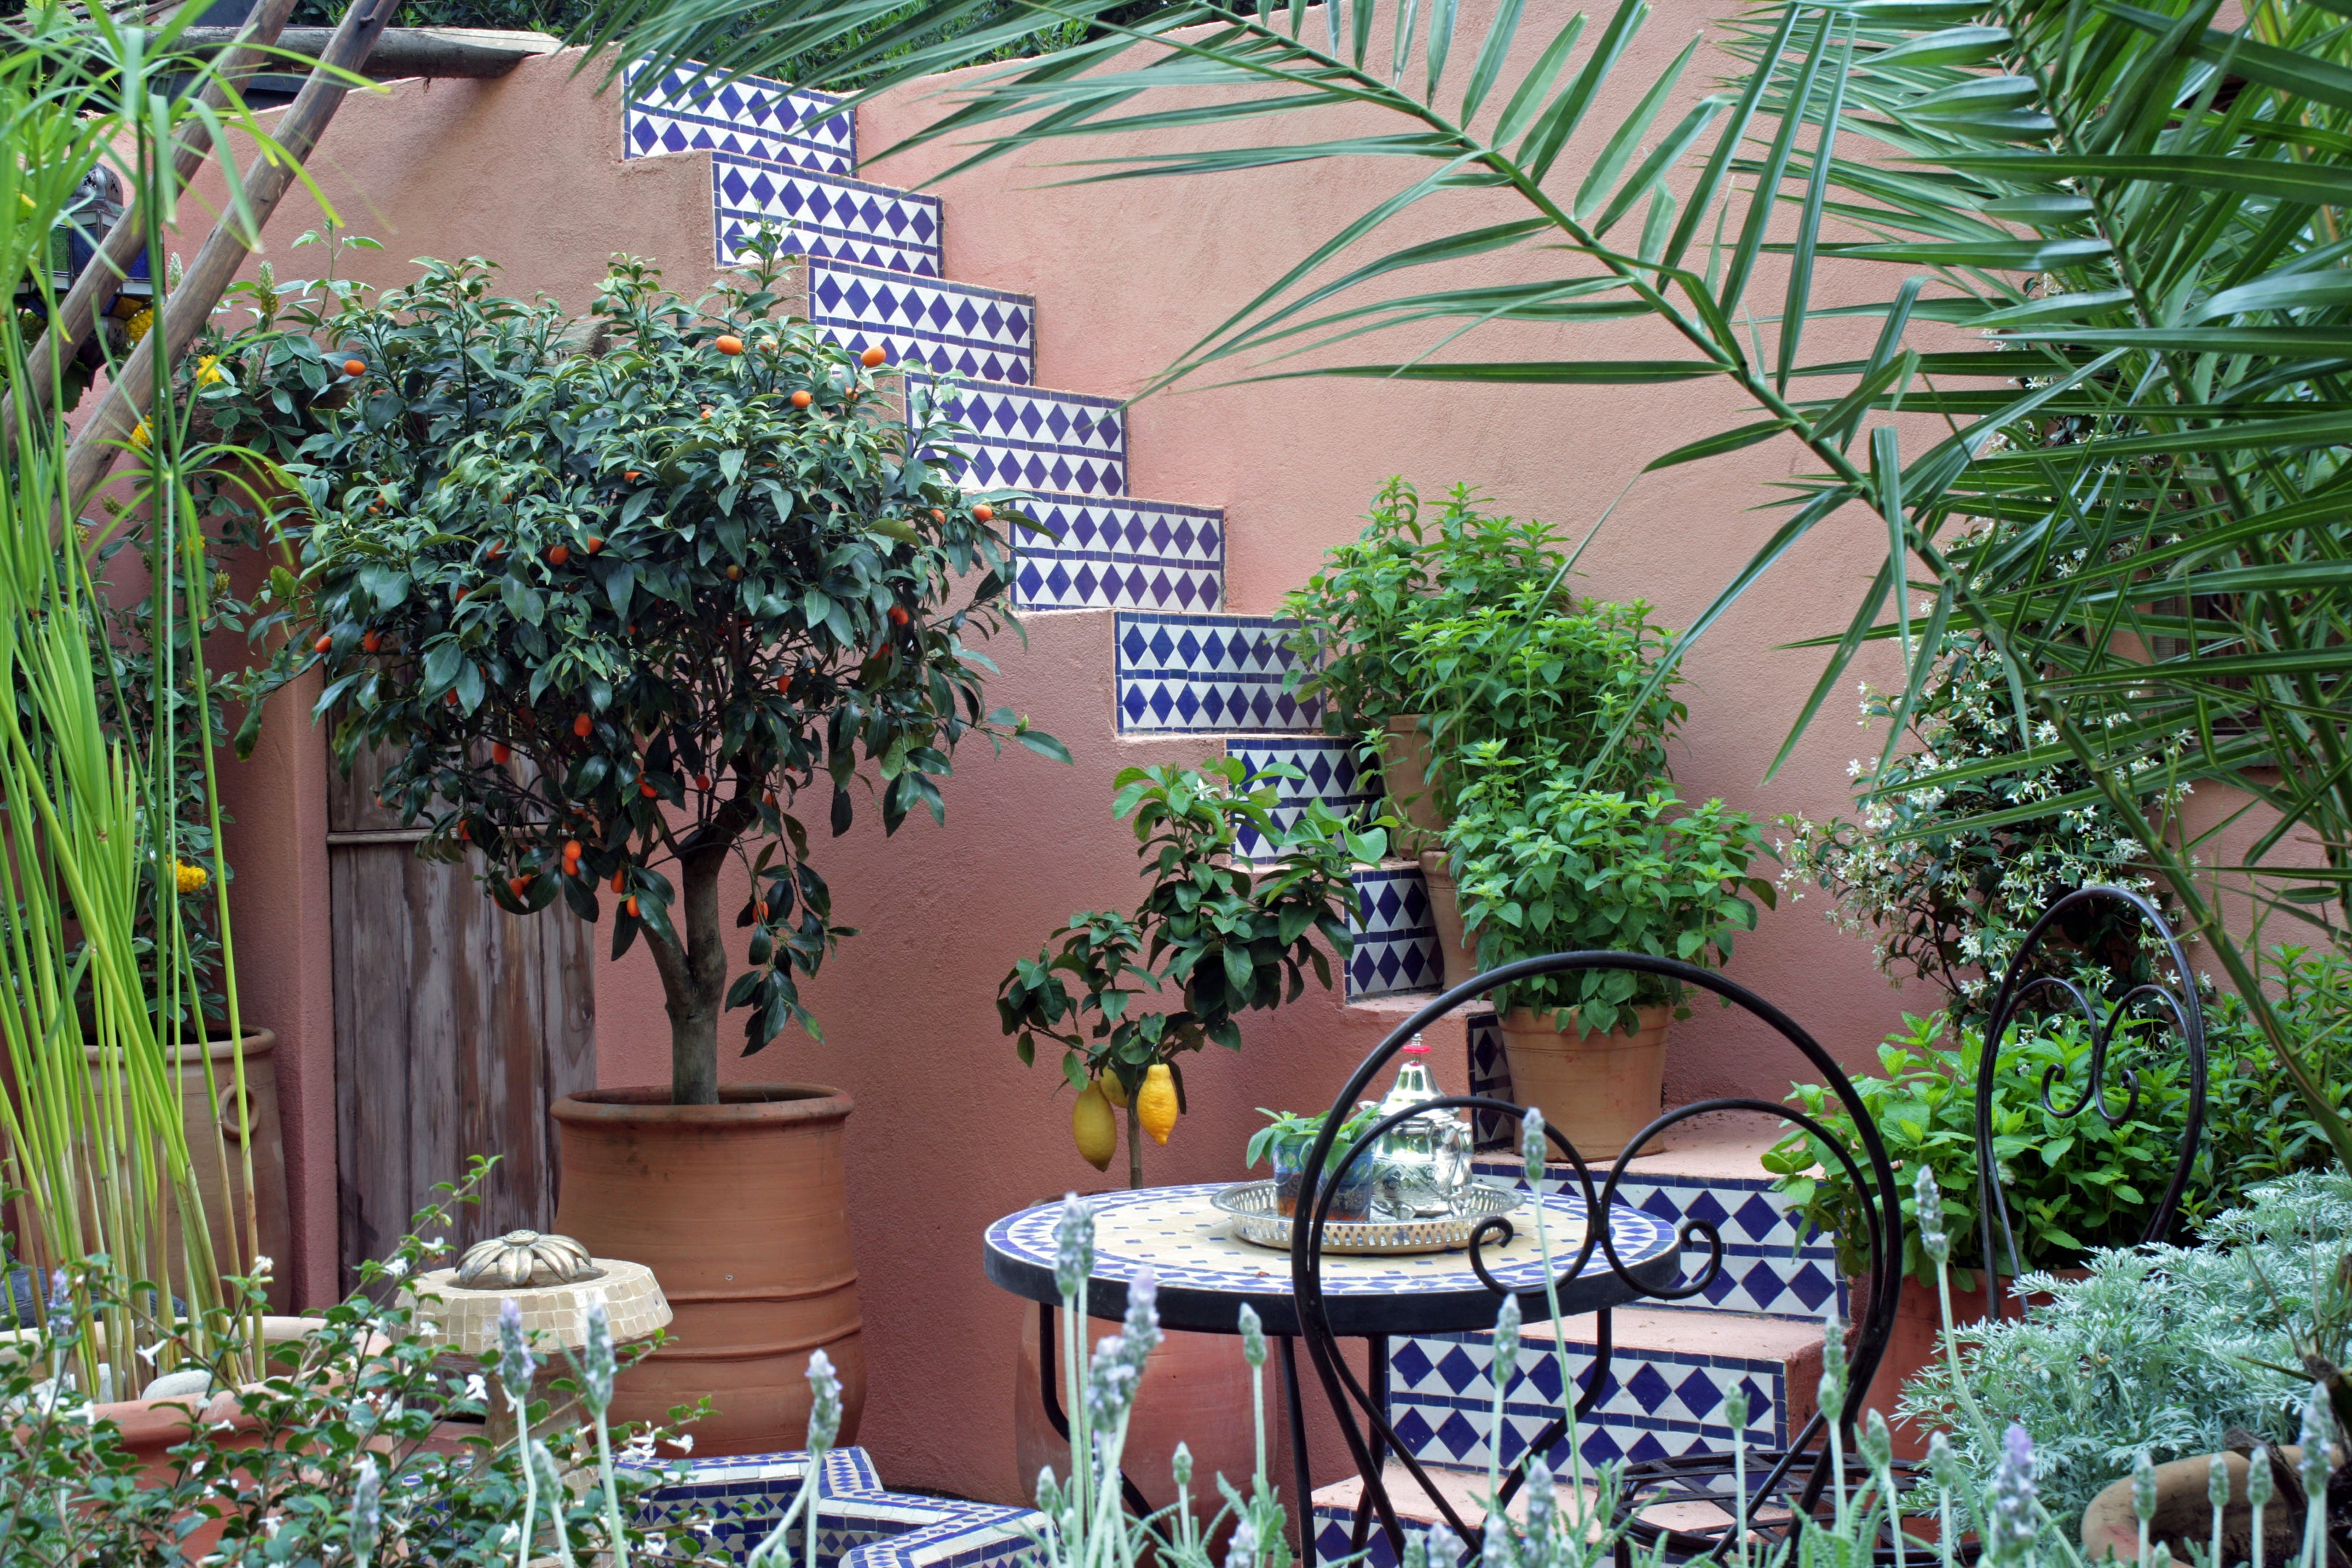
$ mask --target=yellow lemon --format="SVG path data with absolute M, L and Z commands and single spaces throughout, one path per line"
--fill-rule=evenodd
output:
M 1156 1142 L 1164 1146 L 1175 1125 L 1179 1112 L 1179 1101 L 1171 1069 L 1166 1064 L 1155 1064 L 1150 1068 L 1136 1097 L 1137 1110 L 1140 1126 Z
M 1117 1146 L 1117 1125 L 1113 1111 L 1097 1089 L 1090 1088 L 1078 1095 L 1072 1114 L 1072 1131 L 1080 1154 L 1099 1172 L 1107 1170 Z
M 1127 1093 L 1124 1086 L 1115 1072 L 1105 1072 L 1093 1081 L 1107 1100 L 1113 1108 L 1123 1110 L 1127 1108 Z

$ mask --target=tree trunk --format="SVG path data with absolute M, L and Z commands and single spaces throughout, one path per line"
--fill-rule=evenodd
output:
M 672 1026 L 672 1100 L 677 1104 L 718 1104 L 718 1029 L 724 1004 L 728 963 L 719 914 L 719 879 L 726 859 L 725 845 L 689 851 L 679 862 L 680 900 L 671 922 L 687 945 L 683 953 L 651 931 L 646 932 L 665 987 L 666 1009 Z

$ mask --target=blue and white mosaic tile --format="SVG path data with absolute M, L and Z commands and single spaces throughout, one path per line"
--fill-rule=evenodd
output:
M 1350 1001 L 1402 992 L 1435 990 L 1442 972 L 1439 941 L 1423 877 L 1416 865 L 1359 868 L 1353 876 L 1357 904 L 1350 931 L 1356 940 L 1347 973 L 1347 995 Z
M 817 1513 L 816 1554 L 820 1568 L 1005 1568 L 1033 1551 L 1024 1526 L 1039 1520 L 1028 1510 L 896 1493 L 884 1489 L 863 1449 L 850 1448 L 827 1454 Z M 779 1453 L 697 1460 L 686 1482 L 656 1488 L 639 1498 L 638 1521 L 698 1521 L 711 1544 L 738 1563 L 745 1561 L 789 1509 L 808 1470 L 805 1453 Z M 799 1526 L 788 1533 L 794 1563 L 805 1562 L 806 1535 Z
M 1749 1400 L 1748 1442 L 1756 1448 L 1781 1447 L 1788 1440 L 1786 1364 L 1766 1357 L 1719 1356 L 1621 1346 L 1612 1357 L 1609 1389 L 1581 1426 L 1583 1454 L 1589 1462 L 1672 1457 L 1696 1451 L 1727 1451 L 1733 1436 L 1723 1410 L 1727 1394 L 1744 1387 Z M 1423 1462 L 1485 1468 L 1493 1431 L 1492 1348 L 1488 1334 L 1421 1334 L 1391 1342 L 1389 1417 L 1410 1453 Z M 1548 1338 L 1525 1340 L 1505 1394 L 1501 1462 L 1512 1465 L 1562 1409 L 1559 1361 Z M 1568 1358 L 1580 1396 L 1590 1385 L 1593 1344 L 1570 1337 Z M 1564 1439 L 1545 1458 L 1564 1469 L 1570 1457 Z
M 1116 620 L 1118 728 L 1126 732 L 1315 732 L 1320 704 L 1284 691 L 1286 677 L 1297 661 L 1283 640 L 1295 623 L 1276 618 L 1194 614 L 1124 613 Z
M 1707 1289 L 1683 1301 L 1654 1301 L 1649 1305 L 1817 1320 L 1833 1298 L 1845 1312 L 1845 1287 L 1832 1238 L 1803 1225 L 1760 1171 L 1756 1177 L 1691 1176 L 1643 1172 L 1642 1161 L 1634 1161 L 1619 1190 L 1621 1199 L 1672 1226 L 1688 1217 L 1713 1226 L 1723 1242 L 1723 1268 Z M 1517 1159 L 1481 1157 L 1473 1169 L 1486 1179 L 1526 1186 L 1524 1167 Z M 1574 1183 L 1573 1168 L 1563 1163 L 1548 1167 L 1543 1189 L 1555 1193 Z M 1695 1269 L 1704 1254 L 1704 1241 L 1695 1236 L 1685 1254 L 1685 1268 Z
M 723 266 L 740 259 L 747 240 L 771 226 L 779 233 L 781 252 L 933 278 L 940 271 L 941 204 L 939 198 L 792 168 L 722 152 L 712 153 L 713 197 L 718 259 Z
M 1012 489 L 1108 499 L 1126 494 L 1127 446 L 1125 415 L 1118 400 L 1027 387 L 981 383 L 950 386 L 940 394 L 948 415 L 970 426 L 973 434 L 945 458 L 966 489 Z M 927 385 L 917 395 L 931 395 Z
M 1034 300 L 1027 296 L 835 262 L 813 262 L 809 280 L 809 319 L 826 339 L 856 352 L 880 346 L 892 364 L 954 374 L 965 379 L 1026 385 L 1034 379 Z
M 1055 535 L 1017 530 L 1013 540 L 1016 565 L 1013 591 L 1015 605 L 1024 609 L 1134 608 L 1150 610 L 1215 611 L 1223 601 L 1224 517 L 1216 509 L 1049 493 L 1038 495 L 1025 509 Z
M 1466 1026 L 1469 1094 L 1517 1103 L 1512 1090 L 1507 1060 L 1496 1015 L 1490 1010 L 1470 1016 Z M 1474 1114 L 1475 1146 L 1479 1149 L 1516 1147 L 1519 1123 L 1499 1113 L 1482 1110 Z
M 1356 741 L 1349 738 L 1318 736 L 1231 740 L 1226 742 L 1227 756 L 1243 761 L 1253 776 L 1272 766 L 1287 766 L 1303 777 L 1274 780 L 1278 800 L 1272 814 L 1278 826 L 1287 831 L 1310 802 L 1319 801 L 1333 812 L 1349 816 L 1371 807 L 1381 797 L 1379 769 L 1362 763 Z M 1273 849 L 1254 828 L 1243 827 L 1239 851 L 1246 858 L 1272 858 Z
M 625 158 L 705 150 L 839 175 L 856 174 L 855 114 L 839 110 L 840 98 L 761 78 L 744 78 L 716 89 L 690 68 L 675 69 L 656 79 L 641 67 L 632 67 L 625 75 Z

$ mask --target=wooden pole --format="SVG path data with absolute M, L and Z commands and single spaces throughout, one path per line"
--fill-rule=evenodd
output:
M 135 194 L 94 258 L 70 287 L 55 317 L 31 352 L 26 385 L 19 393 L 25 413 L 46 418 L 55 392 L 54 367 L 72 359 L 93 326 L 99 298 L 121 280 L 146 239 L 146 205 Z M 231 50 L 199 100 L 215 112 L 226 104 L 230 88 L 241 85 L 261 65 L 264 50 L 278 41 L 295 0 L 267 0 L 244 29 L 222 29 L 244 46 Z M 168 176 L 174 195 L 193 176 L 211 148 L 211 134 L 205 118 L 191 119 L 179 134 Z M 0 407 L 0 452 L 14 451 L 17 434 L 19 402 L 12 398 Z
M 363 74 L 378 81 L 406 78 L 460 79 L 494 79 L 507 75 L 523 59 L 556 52 L 562 41 L 543 33 L 488 29 L 425 28 L 386 28 L 364 64 Z M 180 34 L 177 47 L 203 54 L 226 48 L 235 41 L 236 29 L 191 27 Z M 329 28 L 295 26 L 283 32 L 282 47 L 296 57 L 315 58 L 330 42 Z
M 153 322 L 67 453 L 68 508 L 60 525 L 74 519 L 110 470 L 153 392 L 159 352 L 167 375 L 199 331 L 338 109 L 348 88 L 342 73 L 354 73 L 363 65 L 400 0 L 352 0 L 342 20 L 278 131 L 276 152 L 258 152 L 244 180 L 252 228 L 246 230 L 232 213 L 222 216 L 175 290 L 156 290 Z

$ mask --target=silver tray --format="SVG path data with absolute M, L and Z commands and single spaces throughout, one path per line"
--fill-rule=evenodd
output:
M 1507 1215 L 1520 1206 L 1523 1194 L 1473 1182 L 1456 1194 L 1456 1211 L 1451 1215 L 1407 1220 L 1325 1221 L 1322 1250 L 1328 1255 L 1397 1255 L 1427 1253 L 1467 1247 L 1472 1232 L 1487 1219 Z M 1234 1234 L 1240 1239 L 1265 1247 L 1288 1250 L 1292 1244 L 1293 1220 L 1276 1212 L 1274 1181 L 1261 1180 L 1227 1186 L 1213 1197 L 1213 1207 L 1234 1216 Z

